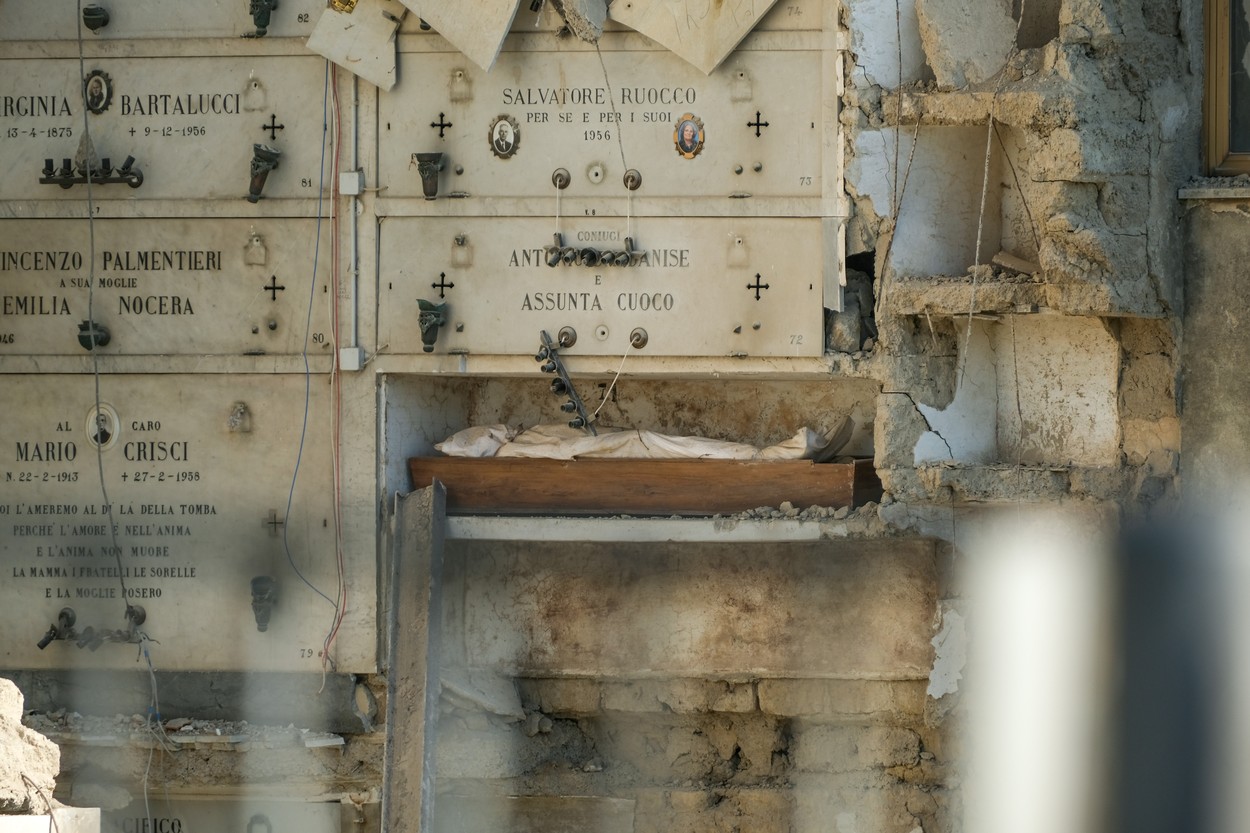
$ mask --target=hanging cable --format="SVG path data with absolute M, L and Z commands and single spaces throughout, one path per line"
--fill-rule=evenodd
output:
M 616 384 L 620 377 L 622 370 L 631 348 L 627 348 L 626 352 L 623 356 L 612 381 L 604 393 L 600 404 L 591 417 L 590 422 L 593 422 L 609 399 Z
M 331 176 L 331 223 L 332 247 L 330 316 L 331 320 L 331 340 L 334 353 L 330 377 L 333 404 L 331 409 L 332 429 L 331 453 L 333 486 L 333 508 L 337 587 L 335 611 L 321 649 L 322 683 L 319 692 L 324 689 L 327 670 L 335 666 L 331 650 L 346 611 L 347 598 L 342 531 L 342 483 L 341 450 L 342 401 L 341 376 L 338 360 L 339 329 L 340 245 L 340 198 L 337 177 Z M 342 141 L 342 121 L 338 90 L 337 65 L 331 65 L 330 87 L 333 105 L 334 151 L 332 170 L 336 172 L 340 169 Z
M 326 144 L 328 137 L 329 83 L 331 62 L 326 61 L 323 95 L 323 130 L 320 154 L 319 177 L 314 244 L 314 255 L 311 274 L 302 355 L 304 367 L 304 408 L 296 459 L 292 474 L 286 510 L 287 522 L 283 524 L 283 545 L 286 557 L 291 568 L 303 583 L 337 609 L 337 603 L 309 581 L 299 569 L 293 557 L 289 541 L 290 517 L 305 445 L 310 411 L 311 371 L 308 352 L 320 249 L 324 191 Z
M 1025 15 L 1025 0 L 1021 0 L 1020 15 L 1016 22 L 1015 35 L 1004 61 L 1004 66 L 1000 71 L 990 100 L 986 134 L 983 173 L 970 291 L 969 308 L 965 330 L 964 349 L 957 377 L 957 387 L 962 387 L 963 378 L 966 368 L 976 302 L 976 295 L 986 203 L 988 192 L 992 142 L 995 131 L 995 120 L 996 104 L 1006 78 L 1008 65 L 1018 52 L 1019 32 Z
M 85 170 L 88 231 L 89 240 L 87 285 L 88 290 L 87 318 L 90 323 L 92 344 L 91 351 L 93 379 L 94 413 L 98 419 L 102 411 L 100 380 L 99 353 L 95 345 L 94 304 L 95 268 L 95 211 L 92 185 L 95 172 L 91 158 L 95 151 L 91 139 L 85 85 L 80 85 L 84 130 L 82 144 L 84 155 L 83 166 Z M 118 542 L 112 504 L 108 494 L 103 465 L 103 442 L 95 442 L 98 479 L 109 527 L 112 547 L 117 566 L 118 578 L 121 588 L 127 622 L 132 619 L 132 610 L 125 582 L 125 572 L 121 558 L 121 549 Z M 82 28 L 82 0 L 77 0 L 77 42 L 80 79 L 86 77 L 84 47 Z

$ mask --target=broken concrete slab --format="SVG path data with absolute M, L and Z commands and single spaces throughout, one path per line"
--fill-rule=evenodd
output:
M 575 36 L 588 43 L 597 43 L 603 32 L 603 28 L 607 18 L 607 0 L 552 0 L 552 5 L 564 19 L 566 24 Z
M 28 813 L 34 810 L 50 810 L 52 797 L 60 767 L 60 750 L 52 741 L 22 724 L 24 701 L 18 687 L 8 680 L 0 679 L 0 814 Z
M 443 0 L 402 0 L 403 4 L 417 15 L 482 69 L 489 71 L 493 66 L 520 6 L 520 0 L 476 0 L 469 2 L 448 3 Z
M 309 49 L 384 90 L 392 90 L 397 80 L 395 32 L 408 10 L 397 0 L 360 0 L 351 13 L 341 13 L 329 7 L 323 12 L 307 43 Z
M 991 259 L 991 263 L 1019 273 L 1023 275 L 1031 275 L 1039 273 L 1041 269 L 1040 264 L 1017 256 L 1005 251 L 1001 251 Z
M 991 78 L 1003 68 L 1008 54 L 1015 41 L 1016 24 L 1012 17 L 1010 0 L 917 0 L 916 5 L 922 48 L 940 87 L 958 88 L 981 83 Z
M 608 11 L 610 18 L 632 28 L 656 41 L 709 75 L 737 46 L 771 8 L 777 0 L 736 0 L 732 3 L 689 3 L 684 0 L 630 0 L 611 4 Z

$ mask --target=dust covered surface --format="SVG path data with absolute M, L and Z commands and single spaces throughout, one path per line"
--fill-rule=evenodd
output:
M 269 789 L 280 795 L 312 798 L 364 792 L 381 783 L 382 734 L 343 736 L 286 726 L 260 726 L 243 721 L 167 719 L 162 722 L 140 715 L 90 716 L 62 711 L 50 713 L 27 713 L 23 723 L 53 740 L 62 749 L 62 784 L 58 784 L 58 797 L 67 799 L 82 784 L 102 782 L 132 788 L 146 780 L 176 791 L 230 793 L 242 789 Z

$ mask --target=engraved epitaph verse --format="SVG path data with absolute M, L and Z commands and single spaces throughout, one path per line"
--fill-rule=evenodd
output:
M 26 597 L 71 602 L 91 599 L 155 600 L 165 598 L 172 582 L 191 581 L 203 576 L 195 562 L 192 544 L 199 535 L 212 532 L 211 520 L 222 515 L 199 486 L 209 481 L 197 467 L 197 444 L 181 431 L 155 418 L 130 418 L 123 427 L 110 404 L 92 409 L 83 425 L 68 406 L 41 430 L 11 437 L 0 474 L 3 485 L 0 513 L 6 545 L 5 579 L 24 589 Z M 111 507 L 90 493 L 97 486 L 96 448 L 111 458 L 104 480 L 110 489 Z
M 96 408 L 91 378 L 20 377 L 12 382 L 15 396 L 31 405 L 0 428 L 0 629 L 13 637 L 0 647 L 0 667 L 55 667 L 133 663 L 133 652 L 108 643 L 94 651 L 81 650 L 72 640 L 57 640 L 40 651 L 35 644 L 62 607 L 74 608 L 79 628 L 119 629 L 126 603 L 143 605 L 148 617 L 142 629 L 166 647 L 160 663 L 167 668 L 234 668 L 247 662 L 239 647 L 254 643 L 273 655 L 274 668 L 315 668 L 328 605 L 300 583 L 288 565 L 285 544 L 299 569 L 320 589 L 334 592 L 333 505 L 322 486 L 330 476 L 320 393 L 310 401 L 309 439 L 289 514 L 290 469 L 272 463 L 273 451 L 287 441 L 286 426 L 299 423 L 304 403 L 301 377 L 108 376 L 102 379 L 102 403 Z M 251 579 L 269 576 L 278 587 L 278 601 L 265 631 L 259 631 L 251 604 Z M 279 535 L 272 535 L 266 517 L 273 509 L 284 522 Z M 239 402 L 245 403 L 251 419 L 237 420 Z M 104 502 L 99 473 L 101 467 L 111 507 Z M 366 656 L 370 646 L 344 646 Z

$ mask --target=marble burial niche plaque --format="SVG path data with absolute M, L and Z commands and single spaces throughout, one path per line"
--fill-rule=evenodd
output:
M 311 247 L 317 225 L 313 219 L 260 218 L 209 220 L 98 220 L 95 224 L 95 257 L 92 269 L 89 225 L 83 220 L 5 220 L 5 241 L 0 243 L 0 277 L 5 283 L 0 299 L 0 355 L 84 355 L 77 337 L 79 323 L 89 318 L 109 329 L 110 341 L 101 351 L 111 355 L 218 355 L 301 354 L 311 293 L 313 322 L 327 321 L 327 269 L 313 287 Z M 309 353 L 329 353 L 331 341 L 321 326 L 310 335 Z M 329 251 L 329 224 L 323 224 L 323 247 Z
M 337 579 L 328 388 L 325 375 L 311 377 L 306 435 L 304 375 L 158 375 L 102 375 L 97 409 L 92 375 L 7 376 L 8 396 L 22 403 L 0 426 L 0 558 L 5 578 L 0 584 L 0 667 L 13 669 L 68 668 L 135 668 L 136 646 L 107 636 L 126 627 L 126 603 L 143 606 L 155 664 L 163 670 L 320 671 L 320 648 L 333 618 Z M 334 654 L 340 672 L 374 667 L 375 591 L 368 580 L 375 572 L 372 546 L 344 555 L 347 574 L 353 576 L 347 611 Z M 74 610 L 73 634 L 38 647 L 63 608 Z M 273 603 L 254 608 L 254 578 L 272 579 Z M 302 441 L 303 452 L 293 493 L 292 474 Z M 105 637 L 94 645 L 87 631 Z

